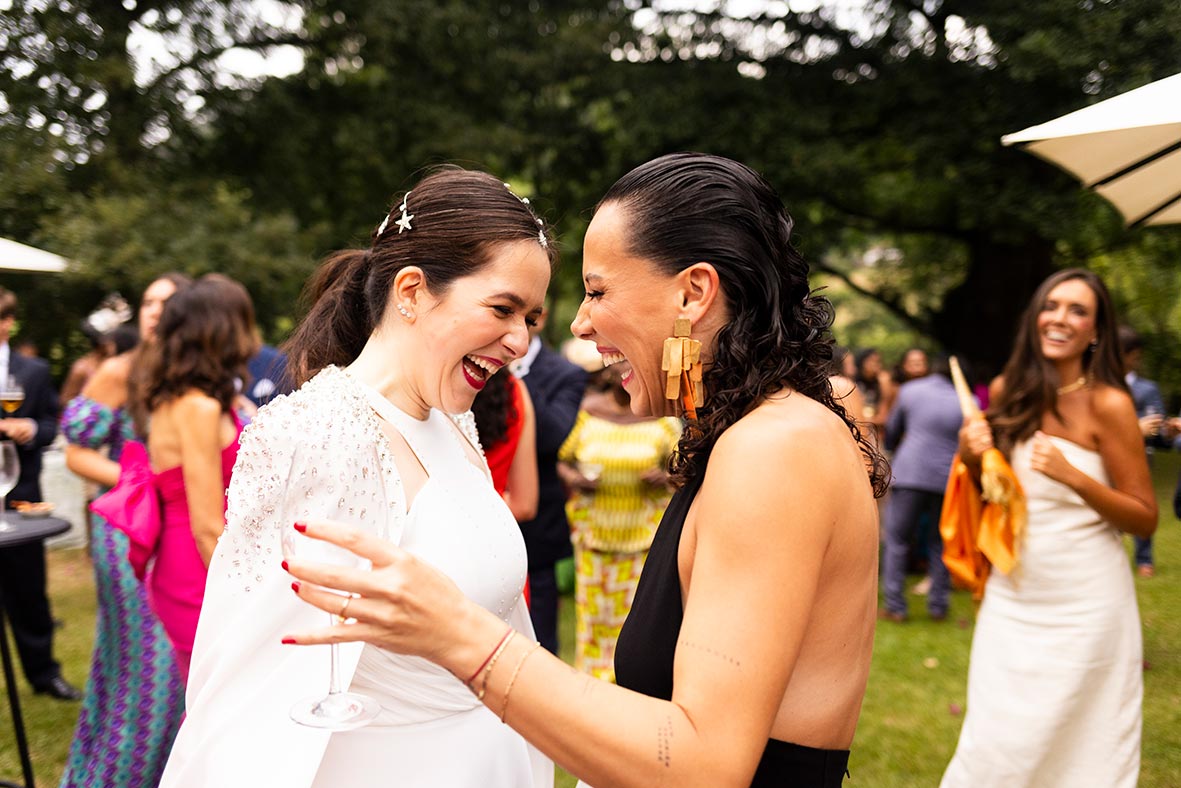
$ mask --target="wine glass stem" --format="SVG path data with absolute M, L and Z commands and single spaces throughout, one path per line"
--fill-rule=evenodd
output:
M 340 686 L 339 659 L 339 644 L 333 642 L 330 646 L 330 676 L 329 695 L 339 694 L 342 690 Z M 335 615 L 329 613 L 331 624 L 334 625 L 339 621 Z

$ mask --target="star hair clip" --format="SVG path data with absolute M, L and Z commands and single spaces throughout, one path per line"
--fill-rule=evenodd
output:
M 411 225 L 414 215 L 408 213 L 407 204 L 408 197 L 411 192 L 407 190 L 399 207 L 401 214 L 399 219 L 394 223 L 398 226 L 398 233 L 400 234 L 405 230 L 409 230 L 413 229 Z M 392 212 L 386 215 L 379 227 L 376 235 L 381 236 L 387 229 Z
M 539 229 L 538 234 L 539 243 L 543 248 L 548 249 L 549 243 L 545 233 L 543 220 L 533 211 L 529 198 L 520 196 L 515 193 L 509 183 L 505 182 L 503 184 L 510 194 L 516 198 L 529 209 Z

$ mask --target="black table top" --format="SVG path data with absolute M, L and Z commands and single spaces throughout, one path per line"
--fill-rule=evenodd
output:
M 0 548 L 11 547 L 41 540 L 66 532 L 72 526 L 68 521 L 57 517 L 25 518 L 15 512 L 9 511 L 4 513 L 10 525 L 15 526 L 14 530 L 0 531 Z

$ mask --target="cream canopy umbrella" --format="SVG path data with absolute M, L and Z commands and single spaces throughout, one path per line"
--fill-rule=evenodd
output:
M 1067 170 L 1115 205 L 1130 226 L 1181 223 L 1181 74 L 1177 74 L 1036 126 L 1002 137 L 1003 145 L 1017 145 Z
M 4 238 L 0 238 L 0 270 L 59 273 L 66 270 L 68 263 L 66 259 L 57 255 Z

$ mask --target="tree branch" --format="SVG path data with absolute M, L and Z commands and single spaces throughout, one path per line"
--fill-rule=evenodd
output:
M 818 262 L 814 265 L 817 270 L 835 277 L 840 280 L 855 292 L 879 303 L 913 330 L 924 335 L 933 335 L 933 327 L 929 316 L 921 317 L 911 314 L 898 299 L 880 292 L 872 290 L 859 284 L 852 279 L 850 274 L 823 262 Z
M 176 74 L 191 68 L 195 68 L 216 59 L 230 50 L 237 49 L 255 50 L 287 45 L 305 48 L 312 46 L 314 42 L 295 33 L 288 33 L 278 36 L 254 39 L 248 41 L 234 42 L 227 45 L 198 53 L 191 58 L 176 65 L 157 76 L 144 90 L 145 96 L 152 97 L 167 84 L 168 80 Z

